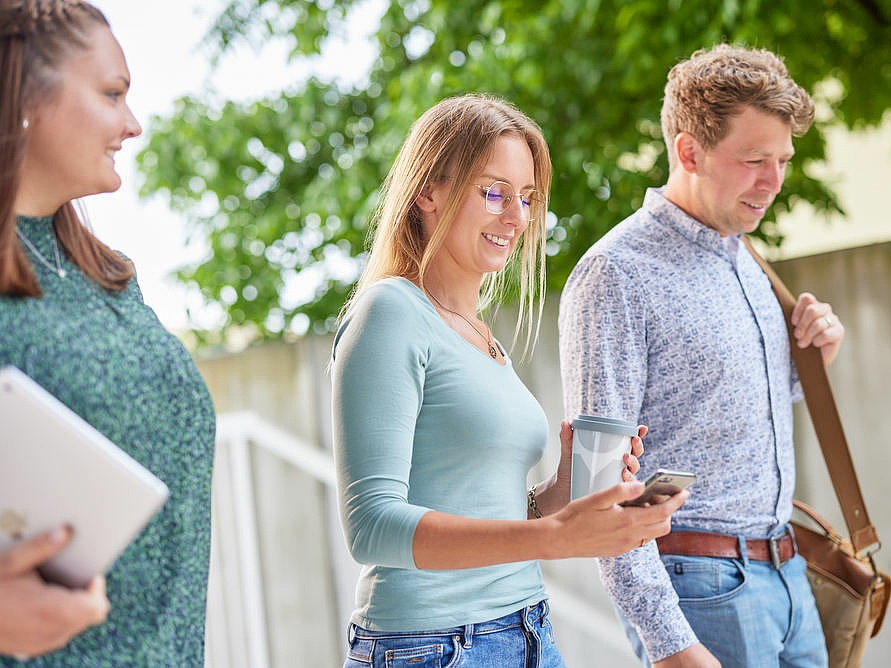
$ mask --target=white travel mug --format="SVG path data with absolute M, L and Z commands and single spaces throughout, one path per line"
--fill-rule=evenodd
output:
M 624 454 L 631 451 L 631 437 L 637 435 L 637 426 L 627 421 L 599 416 L 578 415 L 571 423 L 574 431 L 572 449 L 571 498 L 576 499 L 591 493 L 602 490 L 622 482 L 622 471 L 625 467 Z

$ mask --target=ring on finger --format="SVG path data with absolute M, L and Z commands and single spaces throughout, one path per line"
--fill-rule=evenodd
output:
M 827 314 L 823 319 L 825 323 L 827 329 L 831 327 L 832 327 L 833 323 L 831 316 L 831 315 Z

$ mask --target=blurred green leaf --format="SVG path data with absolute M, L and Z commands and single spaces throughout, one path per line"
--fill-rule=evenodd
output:
M 549 286 L 558 291 L 578 258 L 589 245 L 641 204 L 645 188 L 663 184 L 668 172 L 658 123 L 666 71 L 697 49 L 725 40 L 780 52 L 797 81 L 815 94 L 821 109 L 820 123 L 796 143 L 796 157 L 774 211 L 786 211 L 797 201 L 809 201 L 818 212 L 840 211 L 832 187 L 813 178 L 809 166 L 824 160 L 824 130 L 833 122 L 855 129 L 879 124 L 891 103 L 891 6 L 878 0 L 793 2 L 750 0 L 550 0 L 538 3 L 503 1 L 391 0 L 384 8 L 377 32 L 378 54 L 361 89 L 342 90 L 337 83 L 313 79 L 270 98 L 242 104 L 214 101 L 212 94 L 179 99 L 172 115 L 150 119 L 148 144 L 138 157 L 146 197 L 161 192 L 212 250 L 207 260 L 179 271 L 179 279 L 198 286 L 208 303 L 220 306 L 230 325 L 251 331 L 259 338 L 278 338 L 296 331 L 329 331 L 360 267 L 367 228 L 380 184 L 412 121 L 444 96 L 472 91 L 490 92 L 509 99 L 540 123 L 551 148 L 555 171 L 550 207 L 555 222 L 549 232 Z M 289 40 L 292 60 L 320 53 L 330 35 L 342 35 L 358 2 L 335 0 L 230 0 L 205 38 L 216 58 L 240 42 L 257 47 L 271 39 Z M 771 217 L 761 228 L 770 242 L 779 243 Z

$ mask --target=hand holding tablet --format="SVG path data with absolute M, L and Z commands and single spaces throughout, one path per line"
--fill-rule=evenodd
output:
M 89 627 L 103 623 L 111 605 L 106 595 L 104 577 L 96 576 L 85 589 L 72 589 L 44 582 L 36 571 L 37 567 L 66 548 L 71 538 L 70 530 L 60 527 L 17 544 L 0 553 L 0 655 L 11 655 L 21 661 L 56 650 Z
M 165 484 L 18 369 L 8 366 L 0 369 L 0 472 L 0 552 L 24 540 L 66 524 L 73 529 L 73 537 L 67 548 L 44 564 L 39 570 L 45 579 L 72 587 L 84 587 L 98 574 L 104 573 L 165 502 L 169 493 Z

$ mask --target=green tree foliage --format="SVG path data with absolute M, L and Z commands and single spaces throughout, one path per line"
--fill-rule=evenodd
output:
M 151 119 L 149 143 L 139 157 L 146 195 L 162 192 L 210 245 L 210 257 L 179 272 L 181 280 L 198 285 L 207 301 L 222 306 L 229 326 L 253 328 L 259 338 L 274 338 L 307 328 L 328 332 L 357 274 L 377 190 L 412 121 L 425 109 L 447 95 L 479 90 L 507 97 L 541 124 L 555 160 L 549 224 L 549 284 L 558 291 L 578 257 L 594 241 L 641 204 L 645 188 L 664 183 L 668 170 L 658 120 L 666 71 L 696 49 L 723 41 L 768 48 L 782 55 L 796 80 L 815 95 L 820 108 L 817 126 L 796 142 L 797 154 L 773 212 L 788 210 L 798 199 L 810 202 L 820 212 L 840 210 L 830 186 L 813 177 L 809 167 L 824 159 L 824 127 L 839 122 L 853 129 L 879 124 L 891 100 L 891 4 L 884 0 L 638 0 L 550 0 L 538 3 L 516 0 L 389 0 L 377 31 L 379 54 L 362 86 L 349 90 L 316 78 L 269 98 L 242 104 L 190 97 L 179 99 L 171 117 Z M 287 39 L 294 59 L 318 54 L 331 33 L 342 33 L 355 2 L 332 0 L 231 0 L 206 38 L 217 56 L 241 40 L 255 45 L 271 39 Z M 771 243 L 781 242 L 770 218 L 761 229 Z

